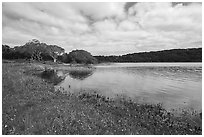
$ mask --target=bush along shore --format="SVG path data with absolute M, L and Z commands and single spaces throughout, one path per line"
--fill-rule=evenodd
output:
M 108 135 L 117 134 L 121 135 L 144 134 L 150 135 L 159 134 L 176 134 L 202 134 L 202 113 L 194 113 L 186 112 L 177 116 L 173 113 L 166 110 L 159 104 L 140 104 L 131 100 L 127 100 L 122 97 L 118 97 L 117 99 L 110 99 L 102 95 L 95 93 L 79 92 L 81 93 L 69 93 L 63 94 L 63 92 L 55 90 L 54 85 L 56 81 L 54 80 L 49 81 L 45 79 L 48 73 L 55 73 L 51 70 L 44 70 L 42 66 L 46 64 L 36 64 L 22 63 L 8 62 L 2 64 L 2 132 L 4 135 L 9 134 L 31 134 L 44 135 L 48 134 L 51 135 L 58 134 L 62 135 L 69 134 L 77 134 L 84 135 L 88 134 L 92 135 L 97 134 L 104 134 Z

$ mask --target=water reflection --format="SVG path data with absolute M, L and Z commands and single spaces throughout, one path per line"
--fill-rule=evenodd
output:
M 202 107 L 202 64 L 189 63 L 183 64 L 178 63 L 172 64 L 168 63 L 158 64 L 151 64 L 125 63 L 119 64 L 113 64 L 109 65 L 97 66 L 95 70 L 91 69 L 79 69 L 70 71 L 69 75 L 65 79 L 60 85 L 65 89 L 70 90 L 74 92 L 81 91 L 96 91 L 106 96 L 113 97 L 118 94 L 123 94 L 129 97 L 134 98 L 140 98 L 140 100 L 144 100 L 146 102 L 153 102 L 160 103 L 164 104 L 167 108 L 173 108 L 179 106 L 185 106 L 192 107 L 196 109 L 201 109 Z
M 55 69 L 46 69 L 41 73 L 39 74 L 41 78 L 45 79 L 46 81 L 54 84 L 55 85 L 56 85 L 65 79 L 66 78 L 62 75 L 64 74 L 61 74 L 62 72 L 54 70 Z
M 70 77 L 75 79 L 82 80 L 83 80 L 87 78 L 93 74 L 94 69 L 92 68 L 81 68 L 79 69 L 75 69 L 70 71 L 69 74 Z

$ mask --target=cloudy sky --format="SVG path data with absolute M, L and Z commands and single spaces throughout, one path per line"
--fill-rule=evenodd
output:
M 88 51 L 95 55 L 117 55 L 145 51 L 154 51 L 158 50 L 178 48 L 201 47 L 202 45 L 202 7 L 201 3 L 130 3 L 121 2 L 119 3 L 42 3 L 7 3 L 3 2 L 2 13 L 2 39 L 3 43 L 13 47 L 13 46 L 22 45 L 34 38 L 39 40 L 48 44 L 55 44 L 61 46 L 68 52 L 74 49 L 83 49 Z

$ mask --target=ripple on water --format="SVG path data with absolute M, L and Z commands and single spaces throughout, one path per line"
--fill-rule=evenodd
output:
M 118 64 L 100 65 L 96 66 L 96 70 L 92 74 L 86 78 L 82 80 L 71 78 L 68 75 L 67 77 L 61 86 L 68 88 L 67 85 L 71 85 L 72 90 L 76 91 L 84 89 L 95 90 L 107 96 L 111 96 L 113 94 L 125 94 L 131 97 L 139 97 L 158 102 L 158 101 L 165 104 L 169 107 L 172 106 L 167 104 L 173 104 L 174 106 L 178 106 L 184 102 L 189 102 L 183 104 L 190 104 L 197 101 L 201 104 L 202 100 L 201 98 L 202 88 L 202 69 L 201 64 L 189 63 L 152 63 L 154 64 L 148 63 L 132 63 L 128 64 L 120 63 L 122 64 L 116 63 Z

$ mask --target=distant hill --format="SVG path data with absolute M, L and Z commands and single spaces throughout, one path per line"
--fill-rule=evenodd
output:
M 159 51 L 144 52 L 128 54 L 120 56 L 93 56 L 98 59 L 99 62 L 202 62 L 202 48 L 190 48 L 188 49 L 175 49 Z

